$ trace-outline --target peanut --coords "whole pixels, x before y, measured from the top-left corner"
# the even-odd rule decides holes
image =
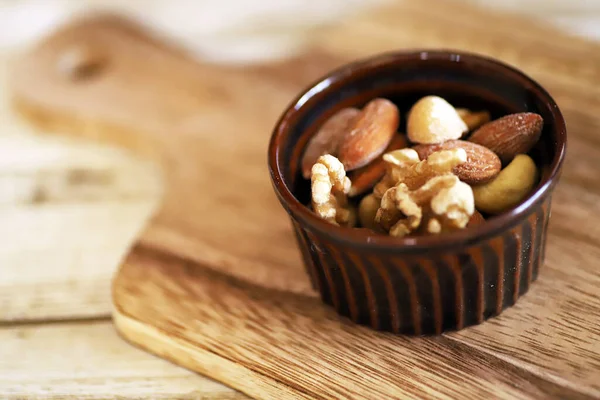
[[[490,214],[498,214],[507,210],[515,206],[525,198],[532,189],[538,178],[538,170],[533,160],[528,156],[524,154],[518,154],[509,165],[502,170],[494,179],[487,183],[482,185],[473,187],[473,191],[475,202],[477,209]]]
[[[375,216],[380,205],[380,201],[372,194],[369,194],[362,199],[359,206],[358,216],[361,226],[372,230],[376,230]]]
[[[491,120],[491,114],[487,111],[482,111],[476,112],[468,109],[462,108],[457,108],[456,110],[458,114],[467,126],[469,131],[473,131]]]

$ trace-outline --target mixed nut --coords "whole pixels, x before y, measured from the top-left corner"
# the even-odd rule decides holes
[[[333,224],[352,228],[359,227],[396,237],[445,233],[484,223],[485,217],[501,213],[514,207],[528,195],[538,181],[538,168],[528,153],[539,140],[543,126],[542,116],[534,113],[516,113],[492,120],[489,112],[456,108],[443,98],[436,96],[426,96],[417,101],[407,113],[406,134],[398,133],[400,113],[395,104],[384,98],[373,99],[361,109],[345,107],[329,118],[311,139],[303,155],[301,166],[304,179],[311,179],[311,208],[320,217]]]

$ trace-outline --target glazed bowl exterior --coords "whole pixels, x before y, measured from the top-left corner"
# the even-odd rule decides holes
[[[415,51],[384,54],[342,66],[308,87],[287,108],[276,125],[268,148],[268,163],[275,193],[289,215],[307,273],[325,303],[334,307],[337,312],[355,322],[379,330],[411,334],[438,334],[447,330],[458,330],[499,314],[525,294],[536,279],[544,262],[547,229],[550,216],[552,193],[558,181],[566,149],[566,126],[558,106],[541,86],[523,73],[498,61],[472,54],[449,51]],[[530,153],[540,170],[540,181],[531,193],[516,207],[489,219],[481,225],[444,235],[396,238],[361,230],[334,226],[318,218],[307,206],[310,202],[310,183],[301,177],[300,159],[308,141],[322,123],[340,108],[352,106],[361,107],[374,97],[386,97],[397,104],[404,120],[409,106],[421,97],[430,94],[441,95],[457,107],[490,110],[493,119],[512,112],[537,112],[544,118],[544,128],[539,143]]]

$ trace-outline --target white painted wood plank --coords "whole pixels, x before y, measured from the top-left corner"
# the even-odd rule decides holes
[[[26,128],[20,128],[26,131],[19,135],[12,131],[0,138],[0,239],[3,244],[0,248],[0,321],[19,321],[97,317],[110,315],[110,282],[120,260],[160,200],[161,188],[160,175],[156,167],[136,159],[123,151],[59,138],[44,138],[27,135]],[[9,123],[11,119],[4,117],[5,126],[18,127]]]
[[[80,399],[84,400],[107,399],[218,399],[222,400],[245,399],[246,397],[227,387],[134,348],[118,337],[111,323],[107,322],[80,324],[59,324],[44,326],[30,326],[7,328],[0,328],[0,398],[8,400],[25,399],[45,400],[52,399]]]

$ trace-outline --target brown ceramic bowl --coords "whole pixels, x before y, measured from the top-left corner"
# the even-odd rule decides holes
[[[375,329],[413,334],[439,333],[480,323],[512,305],[529,289],[543,263],[552,192],[558,181],[566,149],[566,129],[564,120],[554,100],[540,85],[516,69],[494,60],[471,54],[441,51],[419,51],[386,54],[349,64],[332,72],[301,93],[285,111],[275,127],[268,150],[268,162],[275,192],[290,217],[307,272],[324,302],[335,307],[338,313]],[[490,110],[493,119],[509,113],[529,111],[539,113],[544,118],[544,128],[540,142],[530,153],[541,170],[540,181],[528,197],[515,208],[487,220],[485,224],[444,235],[398,238],[334,226],[317,217],[307,206],[310,202],[310,183],[301,177],[300,159],[308,140],[325,120],[342,107],[354,106],[361,107],[374,97],[385,97],[396,103],[403,115],[416,100],[427,94],[441,95],[457,107]]]

